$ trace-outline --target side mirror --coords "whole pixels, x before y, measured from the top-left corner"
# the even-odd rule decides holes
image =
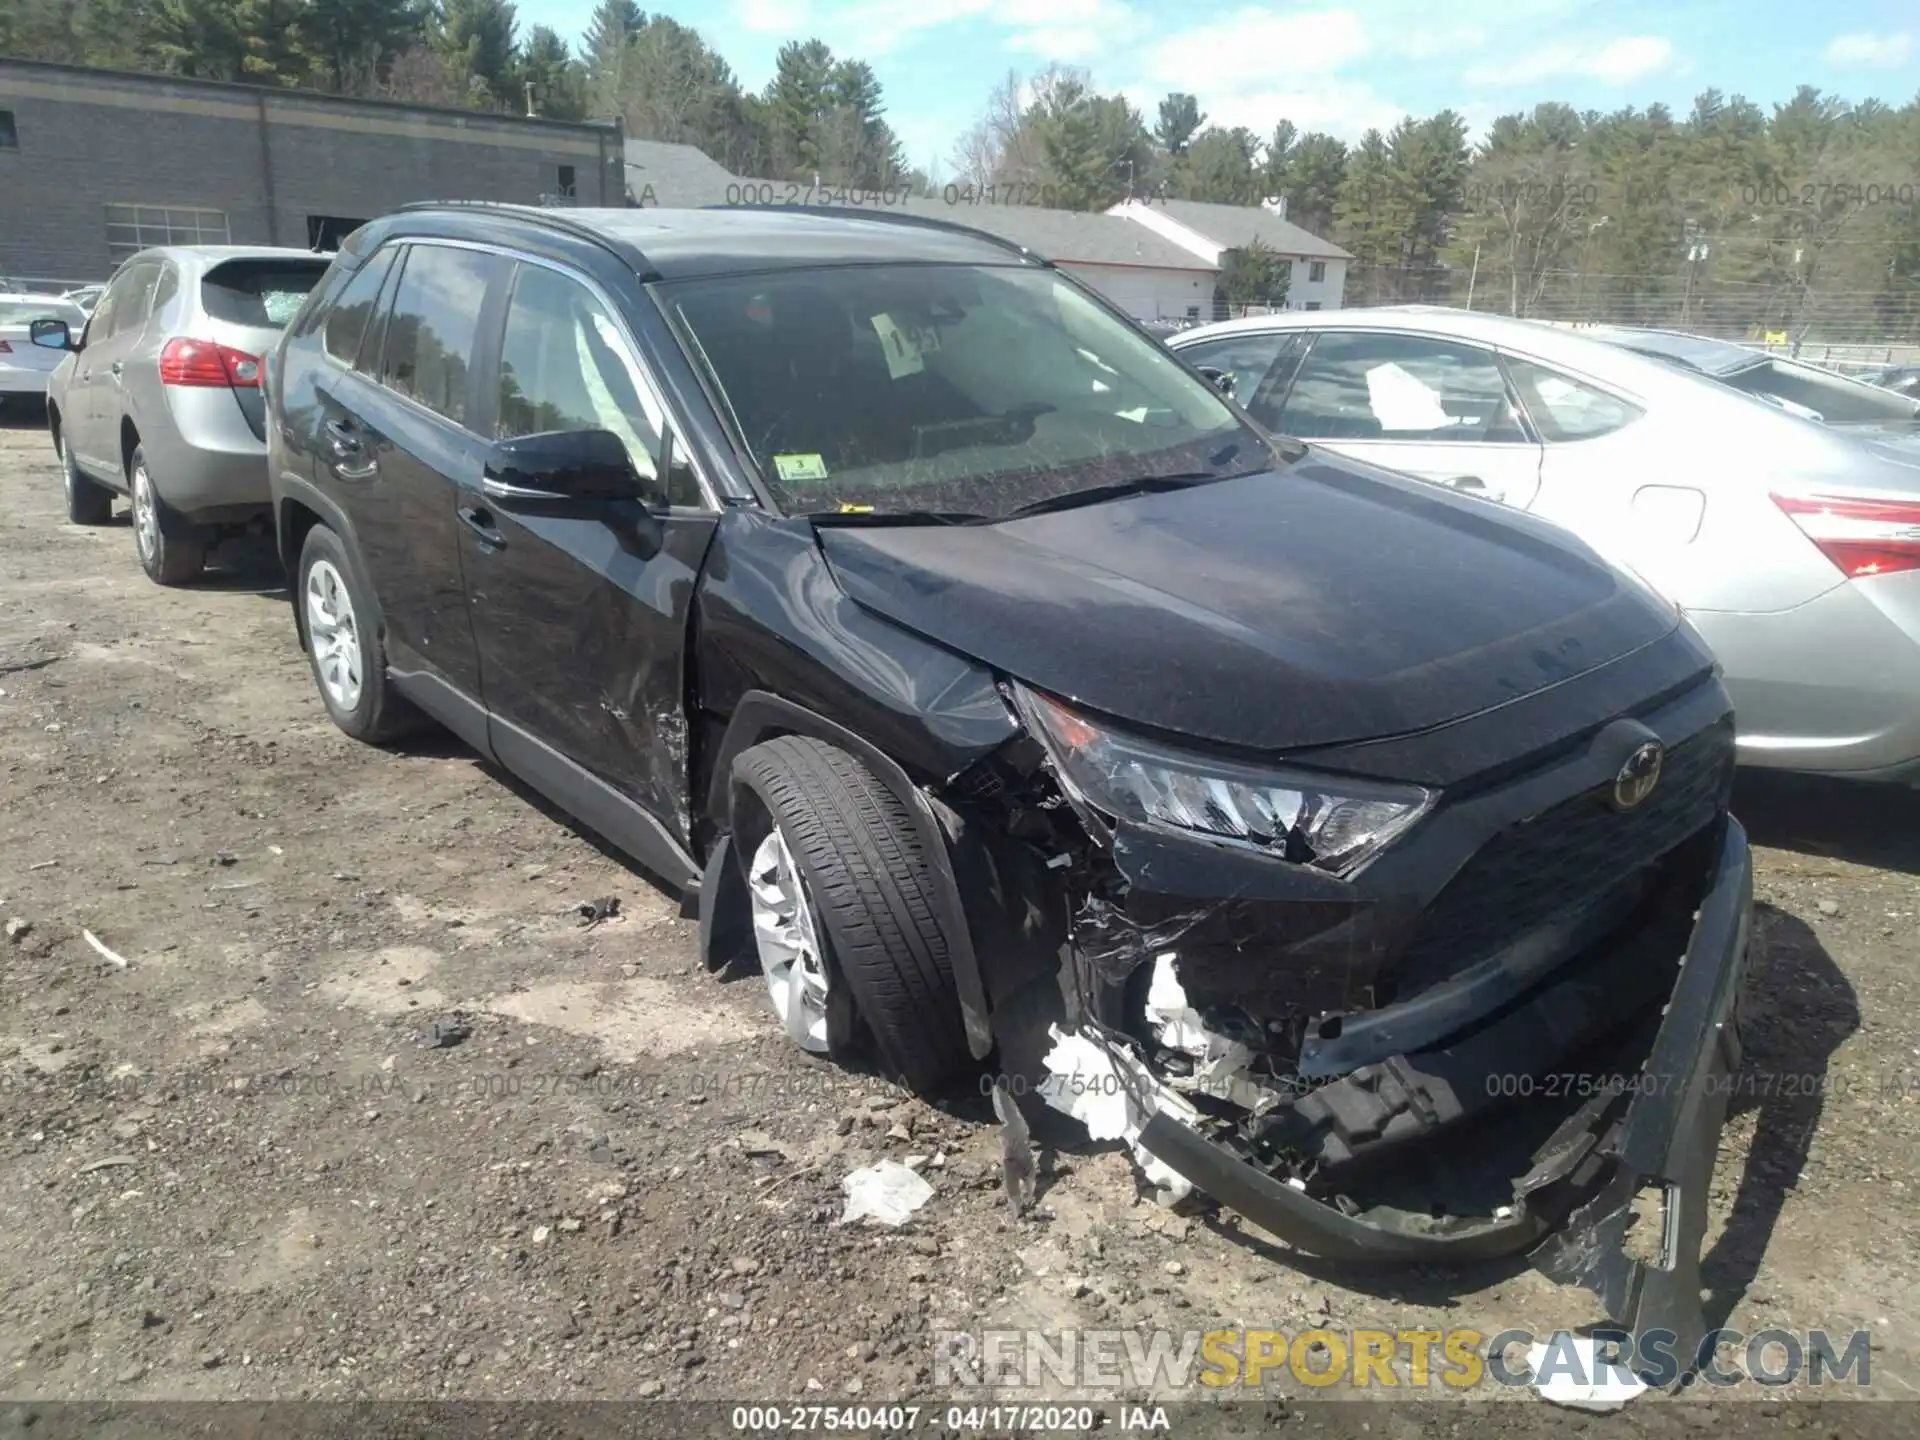
[[[32,345],[53,350],[70,351],[77,349],[67,322],[58,319],[44,318],[31,321],[29,327],[29,338]]]
[[[1205,365],[1200,365],[1195,368],[1219,393],[1230,398],[1234,397],[1237,387],[1237,378],[1234,373]]]
[[[653,499],[653,485],[635,470],[624,441],[611,431],[597,429],[540,433],[501,441],[494,444],[483,474],[482,489],[487,496],[507,505],[522,503],[645,501]]]

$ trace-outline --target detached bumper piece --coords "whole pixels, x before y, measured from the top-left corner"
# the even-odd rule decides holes
[[[1299,1249],[1338,1261],[1470,1262],[1528,1251],[1550,1278],[1594,1290],[1616,1322],[1635,1333],[1670,1332],[1675,1354],[1691,1363],[1705,1332],[1698,1271],[1709,1187],[1733,1075],[1742,1060],[1735,1007],[1748,956],[1752,865],[1744,830],[1729,818],[1677,973],[1630,941],[1579,965],[1534,996],[1450,1043],[1364,1065],[1306,1096],[1275,1119],[1278,1141],[1316,1166],[1367,1169],[1370,1155],[1404,1162],[1431,1140],[1468,1127],[1525,1135],[1526,1123],[1512,1112],[1483,1115],[1499,1099],[1495,1076],[1532,1077],[1600,1035],[1625,1031],[1645,1062],[1616,1067],[1621,1082],[1563,1096],[1573,1108],[1531,1151],[1531,1165],[1512,1182],[1511,1200],[1479,1216],[1320,1198],[1175,1119],[1183,1105],[1156,1109],[1139,1131],[1138,1146],[1198,1188]],[[1671,985],[1663,1013],[1659,991]]]

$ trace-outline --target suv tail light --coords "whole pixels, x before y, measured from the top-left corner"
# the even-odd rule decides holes
[[[259,357],[214,342],[182,338],[168,340],[161,353],[159,366],[161,383],[168,386],[254,388],[259,385],[260,363]]]
[[[1893,501],[1813,495],[1795,496],[1775,494],[1772,498],[1820,550],[1849,579],[1920,569],[1920,501]]]

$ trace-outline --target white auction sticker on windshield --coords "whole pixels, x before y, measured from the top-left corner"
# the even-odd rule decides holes
[[[885,312],[871,316],[871,323],[880,340],[891,378],[896,380],[924,371],[925,355],[940,348],[937,331],[931,327],[922,327],[898,321]]]

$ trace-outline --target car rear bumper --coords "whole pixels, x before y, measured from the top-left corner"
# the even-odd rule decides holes
[[[34,370],[0,364],[0,395],[16,395],[45,396],[53,370]]]
[[[1792,610],[1766,614],[1689,612],[1689,618],[1718,657],[1736,709],[1738,757],[1743,765],[1874,778],[1889,778],[1920,768],[1920,571],[1845,583]]]
[[[141,432],[150,475],[159,494],[170,506],[191,518],[229,520],[249,511],[267,511],[271,502],[265,444],[249,434],[229,394],[219,393],[218,398],[235,411],[231,426],[152,427]]]
[[[1741,1059],[1736,1007],[1747,958],[1751,901],[1751,864],[1745,832],[1729,818],[1678,974],[1636,1076],[1619,1090],[1583,1095],[1514,1184],[1512,1201],[1484,1219],[1445,1219],[1395,1209],[1350,1213],[1275,1178],[1157,1106],[1140,1132],[1138,1145],[1197,1187],[1292,1245],[1335,1260],[1447,1264],[1534,1251],[1535,1263],[1555,1280],[1582,1285],[1600,1295],[1615,1320],[1638,1335],[1666,1331],[1683,1360],[1695,1354],[1705,1330],[1700,1294],[1699,1249],[1706,1224],[1707,1195],[1734,1073]],[[1522,1024],[1552,1024],[1574,998],[1551,986],[1519,1013]],[[1660,1231],[1630,1258],[1626,1240],[1638,1214]]]

